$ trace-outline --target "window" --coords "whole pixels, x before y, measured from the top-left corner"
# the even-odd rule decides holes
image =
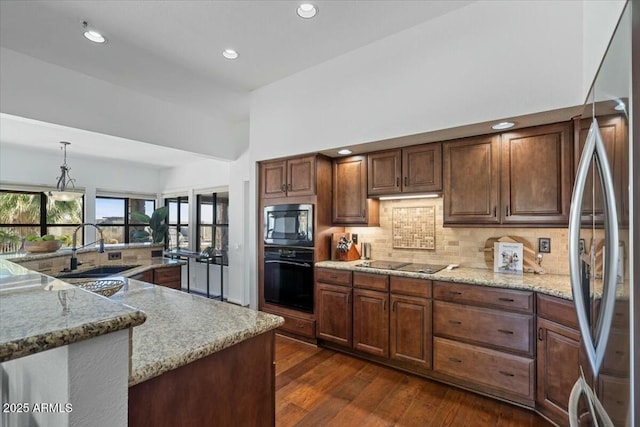
[[[223,254],[222,263],[228,266],[228,222],[228,214],[229,196],[227,191],[210,195],[198,195],[197,198],[198,209],[197,214],[197,228],[198,232],[197,237],[196,250],[200,252],[209,246]]]
[[[189,206],[187,197],[180,196],[180,197],[169,198],[165,199],[165,205],[169,208],[167,220],[169,227],[166,247],[169,249],[188,249],[189,245],[189,230],[188,226],[189,222]]]
[[[36,234],[40,236],[51,234],[62,240],[63,246],[70,246],[73,232],[77,226],[83,223],[83,206],[84,198],[66,202],[49,199],[44,192],[29,192],[0,190],[0,252],[16,252],[20,247],[23,239],[29,234]],[[81,233],[78,236],[78,245],[82,244],[83,239]]]
[[[135,238],[134,232],[138,230],[143,230],[150,224],[136,221],[131,216],[132,211],[142,213],[150,217],[155,209],[155,200],[148,198],[137,198],[115,197],[98,196],[96,199],[96,221],[100,226],[103,231],[104,239],[106,244],[129,243],[141,242]]]

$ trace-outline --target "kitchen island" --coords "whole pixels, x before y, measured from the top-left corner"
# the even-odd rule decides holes
[[[85,425],[92,416],[90,425],[128,425],[231,425],[239,422],[254,425],[273,425],[275,421],[274,329],[284,323],[282,318],[124,277],[126,285],[112,298],[104,298],[54,278],[31,271],[11,262],[0,260],[2,273],[0,353],[10,384],[32,390],[49,382],[51,390],[47,396],[61,396],[63,404],[71,404],[74,411],[64,414],[39,414],[40,419],[30,414],[9,414],[15,421],[8,419],[6,426],[39,423],[43,425]],[[94,359],[86,360],[88,367],[77,367],[72,357],[55,366],[49,364],[50,351],[59,348],[66,351],[70,344],[89,346],[102,335],[108,336],[124,332],[124,340],[120,337],[118,348],[109,348],[109,341],[100,346],[100,354],[92,353]],[[79,368],[85,374],[69,394],[56,389],[56,385],[69,386],[64,382],[50,380],[64,371],[73,383]],[[118,381],[112,382],[110,370],[101,369],[100,364],[116,363]],[[20,401],[32,404],[43,395],[14,394]],[[85,407],[84,402],[93,395],[99,404]],[[100,371],[100,378],[89,378],[94,371]],[[33,382],[24,384],[24,377]],[[8,366],[18,363],[19,367]]]
[[[284,320],[280,317],[154,285],[128,278],[128,283],[122,291],[113,296],[112,300],[143,309],[147,316],[147,322],[133,330],[129,398],[129,426],[222,425],[275,425],[274,329],[282,325]]]

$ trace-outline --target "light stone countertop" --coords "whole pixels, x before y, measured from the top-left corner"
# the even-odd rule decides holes
[[[316,267],[332,268],[377,274],[425,279],[437,281],[463,283],[483,286],[504,288],[537,292],[562,298],[572,300],[570,277],[561,275],[539,274],[526,273],[519,275],[496,273],[487,269],[459,267],[452,270],[445,269],[433,274],[418,273],[395,270],[376,269],[369,267],[357,267],[363,260],[355,261],[326,261],[315,263]]]
[[[0,362],[11,360],[98,336],[140,325],[146,320],[146,315],[139,309],[124,305],[49,276],[29,270],[17,264],[0,259],[0,320],[2,324],[0,331]]]
[[[285,320],[281,317],[175,290],[150,284],[129,278],[127,287],[110,299],[144,310],[148,318],[144,324],[133,329],[132,342],[131,374],[129,380],[130,387],[258,335],[281,326]]]
[[[71,256],[72,251],[70,247],[64,247],[55,252],[41,253],[30,253],[25,251],[23,252],[0,254],[0,259],[8,260],[16,263],[20,263],[29,261],[60,257]],[[121,244],[105,244],[104,248],[105,252],[114,251],[120,251],[126,249],[156,248],[159,250],[163,250],[165,246],[161,243],[126,243]],[[97,252],[99,248],[95,245],[81,248],[77,250],[77,253],[82,253]]]

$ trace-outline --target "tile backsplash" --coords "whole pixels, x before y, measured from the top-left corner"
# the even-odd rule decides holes
[[[457,264],[467,267],[489,269],[485,261],[485,241],[491,237],[516,236],[526,239],[537,253],[539,238],[551,238],[551,253],[543,254],[542,267],[546,273],[568,275],[568,228],[502,228],[486,226],[480,227],[443,227],[443,198],[436,199],[419,199],[380,201],[380,227],[347,227],[344,231],[359,234],[359,243],[366,242],[371,243],[372,251],[371,258],[409,262],[439,264]],[[400,208],[418,207],[435,207],[435,250],[413,249],[401,249],[393,247],[393,208]]]

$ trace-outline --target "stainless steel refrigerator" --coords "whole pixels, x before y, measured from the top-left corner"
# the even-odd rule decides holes
[[[573,296],[584,345],[580,377],[572,389],[569,404],[570,425],[627,426],[638,425],[638,358],[638,319],[640,307],[638,303],[638,251],[634,246],[638,241],[638,190],[640,186],[638,152],[640,148],[639,113],[634,123],[633,114],[639,105],[640,65],[640,1],[627,3],[592,86],[582,114],[582,125],[576,134],[581,149],[576,164],[576,171],[570,216],[569,239],[569,263]]]

